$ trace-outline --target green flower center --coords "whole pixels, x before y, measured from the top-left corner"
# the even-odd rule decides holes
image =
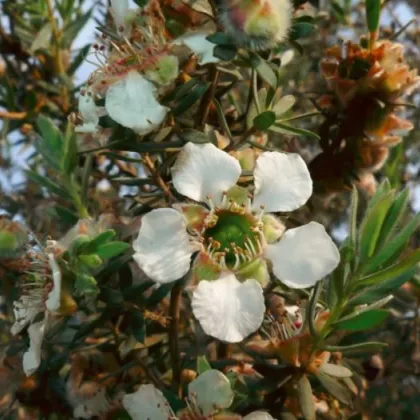
[[[258,252],[259,247],[258,242],[258,234],[254,231],[256,226],[256,221],[252,215],[239,214],[236,212],[228,210],[219,210],[217,213],[217,221],[215,225],[207,229],[204,233],[204,238],[207,245],[212,245],[213,248],[221,252],[225,252],[225,260],[228,267],[232,267],[235,263],[237,258],[236,254],[243,252],[253,254],[255,249]]]

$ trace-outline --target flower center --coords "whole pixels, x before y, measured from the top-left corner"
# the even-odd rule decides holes
[[[212,249],[223,253],[225,258],[226,265],[230,268],[234,266],[240,256],[250,257],[258,253],[259,247],[259,236],[257,230],[257,221],[251,214],[243,214],[230,210],[221,210],[217,209],[215,213],[215,224],[207,228],[204,233],[205,244]]]

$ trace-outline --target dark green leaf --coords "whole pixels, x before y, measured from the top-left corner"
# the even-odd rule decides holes
[[[227,46],[231,46],[235,44],[233,39],[232,39],[230,35],[229,35],[224,32],[216,32],[206,37],[207,40],[212,43],[219,45]]]
[[[385,269],[363,278],[357,282],[357,286],[369,286],[381,283],[390,279],[398,277],[408,272],[416,266],[420,261],[420,249],[416,249],[407,256],[397,263]]]
[[[85,46],[81,48],[80,48],[77,54],[73,59],[67,72],[71,77],[82,64],[86,58],[88,54],[91,47],[91,45],[89,44]]]
[[[378,247],[385,243],[386,241],[392,234],[405,214],[410,201],[410,192],[408,188],[405,188],[397,197],[389,210],[385,220],[383,224],[378,242]]]
[[[374,327],[381,323],[388,317],[389,313],[385,310],[378,309],[367,312],[362,313],[356,317],[335,323],[335,327],[340,330],[354,331],[361,330],[369,329]]]
[[[75,39],[79,33],[87,23],[90,20],[93,10],[94,9],[90,9],[84,14],[80,16],[67,25],[64,29],[63,34],[61,41],[62,46],[65,47]]]
[[[375,32],[378,30],[380,17],[381,7],[381,0],[365,0],[366,13],[367,23],[368,28],[370,32]]]
[[[390,191],[381,197],[375,205],[370,209],[368,211],[363,220],[360,230],[359,243],[360,243],[359,250],[359,255],[361,263],[372,256],[375,250],[380,233],[382,225],[385,219],[389,209],[393,202],[394,198],[394,192]]]
[[[224,61],[230,61],[234,59],[237,53],[237,49],[235,46],[221,45],[216,45],[213,51],[213,56],[220,59]]]
[[[275,113],[272,111],[265,111],[260,114],[254,118],[253,123],[254,127],[258,130],[263,131],[267,130],[269,128],[275,123],[276,117]]]
[[[102,245],[98,246],[96,253],[99,257],[104,259],[108,258],[112,258],[117,256],[121,254],[131,247],[131,245],[127,243],[123,242],[115,241],[116,242],[112,242]]]
[[[173,110],[173,114],[176,116],[182,114],[190,108],[205,94],[210,84],[199,81],[193,88],[186,96],[182,98],[178,104]]]
[[[394,257],[397,252],[402,252],[404,247],[409,239],[417,230],[420,224],[420,212],[410,220],[400,231],[395,237],[385,243],[379,251],[369,260],[364,268],[364,272],[371,272],[377,268],[383,266],[387,265],[388,260],[392,257]]]
[[[143,343],[145,342],[146,334],[146,323],[142,313],[139,311],[134,311],[131,315],[131,330],[133,334],[137,341]]]
[[[295,41],[301,38],[307,37],[308,36],[314,31],[315,27],[312,23],[306,22],[297,22],[293,24],[293,25],[289,36],[290,40]]]

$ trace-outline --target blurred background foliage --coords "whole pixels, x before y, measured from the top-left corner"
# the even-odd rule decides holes
[[[132,134],[120,126],[114,128],[110,143],[119,145],[114,147],[92,144],[80,144],[72,131],[69,118],[77,109],[78,93],[88,74],[85,60],[95,41],[95,27],[106,27],[109,20],[107,2],[82,0],[1,0],[0,40],[0,211],[10,219],[24,222],[38,238],[59,238],[82,217],[106,213],[114,216],[113,224],[121,229],[120,239],[128,235],[123,231],[137,225],[135,217],[158,205],[163,195],[154,194],[150,187],[159,183],[159,175],[147,185],[138,172],[139,153],[160,154],[159,149],[147,142],[137,143]],[[356,404],[361,413],[350,418],[357,419],[420,419],[420,341],[419,336],[420,278],[414,274],[407,283],[394,293],[395,298],[391,303],[391,315],[378,330],[358,332],[346,338],[347,342],[382,341],[390,346],[381,353],[372,355],[363,353],[346,360],[357,373],[355,380],[360,390]],[[297,1],[309,9],[314,19],[310,23],[302,21],[296,30],[306,34],[290,41],[296,57],[284,68],[280,68],[282,95],[293,95],[297,100],[293,110],[296,115],[314,113],[314,102],[326,86],[318,67],[325,49],[344,40],[357,40],[366,32],[363,2],[347,0],[320,0],[311,2]],[[379,183],[388,177],[391,187],[400,191],[407,186],[411,192],[407,221],[420,210],[420,97],[418,93],[405,100],[414,105],[403,108],[404,117],[414,123],[414,128],[402,143],[391,149],[389,157],[382,169],[374,175]],[[404,45],[406,59],[412,68],[420,68],[420,7],[418,1],[385,0],[379,38],[391,37]],[[297,215],[297,225],[314,218],[324,224],[339,243],[345,238],[349,229],[348,220],[351,194],[350,190],[327,197],[321,194],[313,197],[311,214],[304,210]],[[299,151],[306,161],[311,161],[320,151],[319,141],[313,135],[296,136],[290,133],[276,136],[272,143],[281,150]],[[96,326],[109,321],[123,299],[129,297],[101,290],[101,298],[111,309],[87,323],[86,331],[78,331],[80,338]],[[54,394],[27,393],[32,384],[25,383],[19,389],[18,398],[30,407],[36,401],[43,401],[47,412],[57,403],[49,398]],[[13,297],[14,269],[0,260],[0,284],[3,296]],[[129,322],[132,333],[141,343],[144,339],[144,319],[127,310],[131,318]],[[301,120],[300,128],[317,132],[323,118],[319,114]],[[331,402],[327,409],[318,412],[319,418],[331,419],[348,418]],[[0,352],[4,352],[10,340],[8,332],[9,324],[5,317],[0,323]],[[359,197],[359,219],[363,214],[372,191],[361,186]],[[160,300],[167,290],[156,290],[142,304],[146,309]],[[167,349],[158,346],[148,355],[163,365]],[[157,343],[162,339],[162,319],[155,323],[150,339]],[[418,229],[410,240],[414,250],[420,246],[420,233]],[[110,360],[101,362],[111,371],[114,362],[112,352],[105,354]],[[98,272],[99,279],[114,268],[105,266]],[[121,260],[117,260],[128,279],[132,275]],[[243,91],[228,99],[242,101]],[[129,216],[132,225],[128,226],[120,220]],[[0,376],[0,403],[2,398],[1,389],[6,386]],[[84,151],[98,149],[96,153],[87,155]],[[165,161],[164,178],[170,162]],[[40,377],[40,381],[48,381],[48,377]],[[50,387],[36,387],[43,391]],[[129,377],[137,373],[129,371]]]

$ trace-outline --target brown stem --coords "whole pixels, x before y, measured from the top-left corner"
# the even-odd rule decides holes
[[[195,125],[198,130],[203,130],[205,124],[207,120],[211,105],[212,104],[216,89],[220,73],[216,66],[213,63],[210,68],[209,77],[210,75],[211,84],[209,88],[203,97],[199,108]]]
[[[170,201],[174,200],[175,198],[171,192],[169,188],[156,169],[154,164],[149,155],[144,153],[143,162],[150,172],[154,178],[155,180],[157,185],[159,186]]]
[[[169,338],[170,350],[172,365],[172,375],[173,379],[172,381],[175,392],[179,395],[181,390],[181,363],[179,345],[179,326],[182,294],[183,288],[182,284],[178,283],[172,288],[170,302],[170,315]]]

